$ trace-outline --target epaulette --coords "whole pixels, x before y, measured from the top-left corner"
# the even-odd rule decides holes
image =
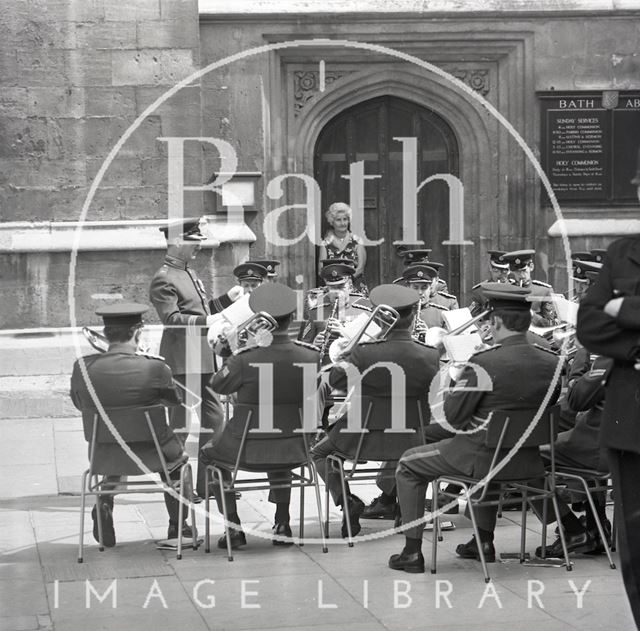
[[[302,347],[319,352],[320,349],[312,344],[299,340],[294,340],[294,344],[298,346]]]
[[[472,356],[473,357],[477,356],[477,355],[481,354],[497,349],[501,347],[501,344],[497,344],[481,350],[476,351]]]
[[[475,290],[481,288],[481,284],[483,283],[479,283],[475,285],[472,288],[472,290]]]
[[[436,347],[435,347],[417,339],[413,338],[412,337],[413,342],[414,342],[420,345],[431,349],[436,350]]]
[[[240,348],[236,350],[231,354],[234,356],[244,353],[259,347],[253,346],[245,346],[247,347]]]
[[[443,291],[438,291],[437,293],[442,296],[449,299],[456,299],[456,297],[455,296],[450,294]]]
[[[367,340],[359,343],[359,345],[379,344],[387,341],[386,338],[380,338],[382,339],[377,339]]]
[[[164,361],[166,359],[162,356],[157,354],[153,354],[148,352],[144,352],[139,350],[137,350],[135,354],[138,356],[141,356],[154,359],[158,359]]]
[[[547,348],[539,344],[535,343],[534,342],[533,346],[538,349],[546,352],[551,354],[555,356],[557,356],[561,353],[551,348]]]
[[[531,282],[531,283],[536,285],[541,286],[548,288],[552,288],[552,285],[549,284],[542,281],[532,279]]]
[[[450,310],[449,307],[448,307],[434,303],[429,302],[426,306],[425,308],[430,307],[435,307],[439,309],[444,311],[448,311]]]

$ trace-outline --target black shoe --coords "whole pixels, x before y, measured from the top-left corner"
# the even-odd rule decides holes
[[[170,522],[167,533],[167,539],[169,540],[178,538],[178,524],[172,523]],[[193,533],[189,525],[185,523],[182,529],[182,535],[183,539],[193,539]]]
[[[456,553],[462,558],[480,560],[480,555],[475,537],[475,535],[470,541],[464,544],[459,544],[456,549]],[[493,542],[482,542],[482,551],[486,562],[491,563],[495,562],[496,558]]]
[[[585,554],[593,555],[604,554],[605,552],[605,548],[599,534],[599,533],[596,526],[588,530],[595,543],[594,550],[585,552]],[[602,524],[608,546],[611,548],[612,540],[612,529],[610,521],[606,517]]]
[[[356,536],[361,530],[361,526],[359,522],[359,519],[363,512],[365,507],[364,503],[361,499],[354,495],[349,495],[349,513],[352,536]],[[348,538],[348,532],[346,520],[346,514],[342,521],[341,533],[343,538]]]
[[[566,536],[566,544],[568,552],[585,553],[593,552],[596,548],[596,543],[592,536],[586,531],[580,533]],[[549,547],[546,547],[545,553],[545,557],[550,558],[564,558],[564,554],[560,537]],[[535,557],[542,558],[542,547],[540,546],[535,549]]]
[[[439,496],[438,497],[438,507],[439,509],[449,504],[451,500],[447,497]],[[444,514],[459,514],[459,506],[457,502],[444,512]],[[425,499],[425,510],[432,513],[433,500],[431,499]]]
[[[391,569],[400,570],[411,573],[424,573],[425,569],[425,563],[424,558],[421,552],[409,554],[403,553],[391,555],[388,564]]]
[[[195,504],[199,504],[203,502],[203,497],[201,496],[196,492],[194,492],[192,496],[192,503]]]
[[[116,543],[112,511],[112,504],[106,501],[99,501],[101,512],[103,539],[103,545],[108,548],[114,547]],[[99,542],[99,534],[97,516],[97,505],[94,505],[91,515],[93,520],[93,536],[96,541]]]
[[[395,519],[398,505],[396,501],[389,503],[384,503],[383,501],[384,493],[373,500],[370,505],[366,506],[363,511],[361,517],[364,519]]]
[[[277,523],[273,526],[274,534],[278,537],[286,537],[291,539],[292,533],[289,523]],[[272,542],[274,546],[291,546],[294,542],[291,540],[286,540],[273,538]]]
[[[237,549],[247,544],[246,539],[245,533],[241,530],[237,530],[232,528],[230,532],[231,546],[232,549]],[[227,549],[227,545],[226,534],[223,534],[219,539],[216,546],[220,549]]]

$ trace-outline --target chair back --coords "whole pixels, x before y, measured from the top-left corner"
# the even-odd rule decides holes
[[[554,412],[554,408],[548,408],[542,411],[535,409],[511,410],[494,410],[488,425],[485,441],[485,445],[490,448],[510,449],[516,445],[524,433],[531,425],[535,418],[539,417],[532,430],[523,443],[520,448],[530,448],[553,442],[557,433],[557,416]]]
[[[425,399],[414,397],[383,397],[361,396],[361,422],[357,429],[362,431],[349,431],[348,424],[332,433],[332,440],[337,450],[351,460],[398,460],[405,450],[424,444],[425,415],[428,423],[428,405]]]
[[[182,444],[169,428],[169,420],[168,409],[161,405],[150,406],[109,408],[105,408],[105,416],[114,428],[115,434],[111,432],[105,420],[97,410],[89,409],[83,411],[83,424],[84,434],[89,444],[90,474],[117,475],[139,475],[145,473],[119,444],[119,439],[125,442],[134,454],[149,471],[168,474],[167,461],[176,461],[184,457]]]
[[[512,479],[533,479],[544,475],[545,467],[539,449],[540,445],[553,444],[557,435],[558,413],[558,406],[553,406],[541,411],[537,409],[511,410],[494,410],[488,424],[485,439],[486,450],[478,450],[474,464],[474,477],[481,477],[494,470],[498,463],[502,462],[512,448],[516,446],[526,431],[532,430],[516,451],[494,476],[494,481],[502,481]],[[537,416],[535,424],[531,427]]]
[[[151,432],[147,418],[151,421],[151,425],[156,436],[162,436],[168,426],[169,419],[167,407],[159,405],[154,406],[110,408],[104,408],[107,418],[117,432],[117,436],[112,433],[101,414],[96,410],[82,410],[83,426],[85,439],[90,442],[95,434],[95,441],[99,444],[118,443],[118,437],[127,443],[153,442],[154,438]]]
[[[302,431],[302,415],[300,407],[296,404],[278,404],[268,412],[261,405],[237,404],[234,408],[232,417],[225,427],[220,437],[209,452],[212,461],[229,465],[235,462],[235,468],[260,471],[298,466],[308,461],[309,443],[312,433]]]

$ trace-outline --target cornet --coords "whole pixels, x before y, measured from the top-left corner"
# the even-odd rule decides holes
[[[349,328],[357,327],[353,336],[349,335],[350,331],[346,328],[345,333],[350,337],[341,337],[333,341],[329,347],[329,356],[332,363],[334,363],[344,356],[348,354],[365,338],[369,341],[385,339],[388,334],[398,321],[399,315],[397,311],[388,305],[381,304],[375,307],[367,317],[366,313],[359,316],[349,324]]]

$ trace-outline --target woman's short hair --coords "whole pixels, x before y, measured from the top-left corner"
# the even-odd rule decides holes
[[[325,217],[330,224],[335,218],[338,214],[342,213],[346,213],[350,221],[352,217],[352,210],[349,205],[343,202],[336,202],[331,204],[325,213]]]

